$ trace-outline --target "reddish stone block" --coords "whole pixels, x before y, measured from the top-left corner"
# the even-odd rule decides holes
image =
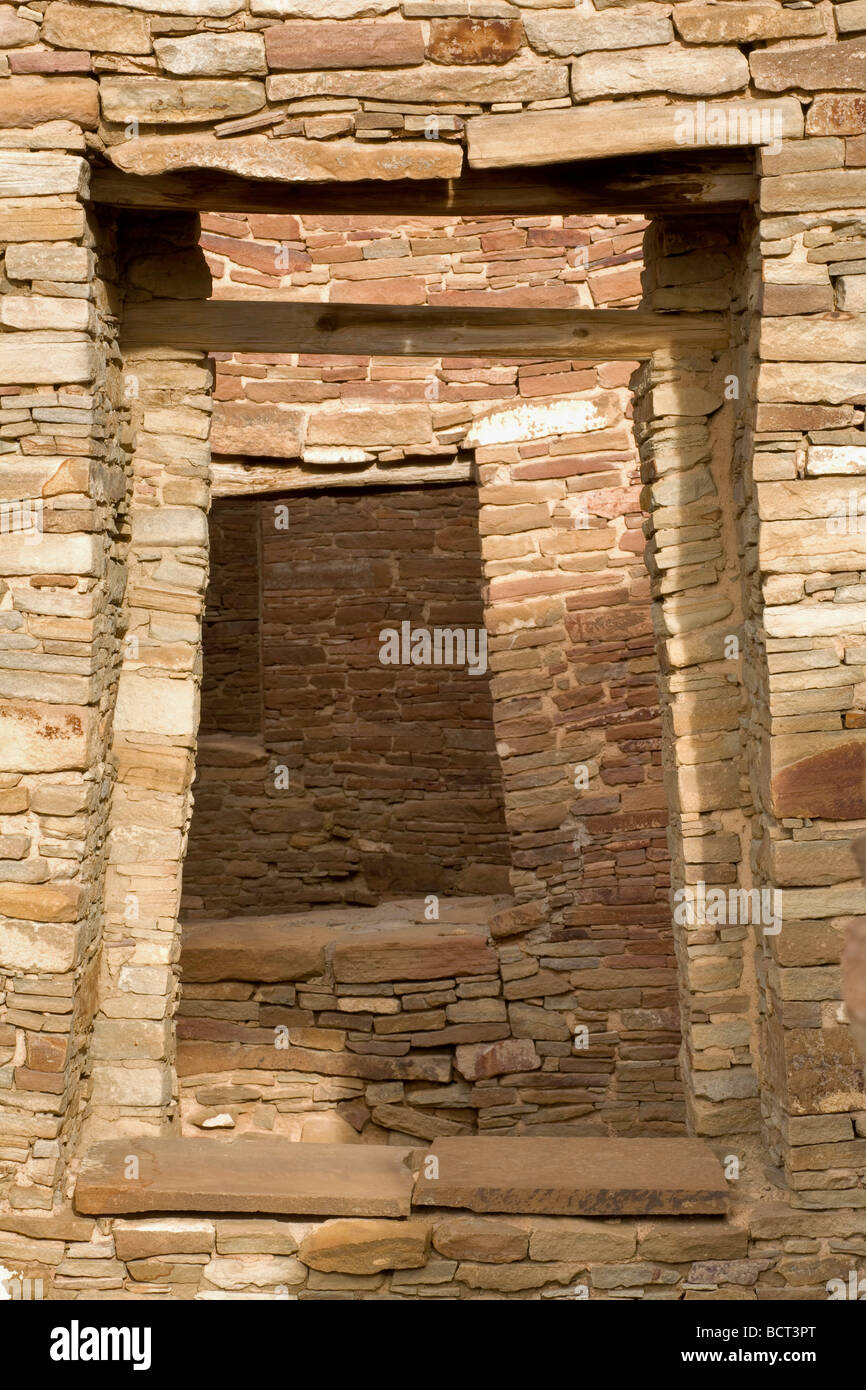
[[[806,130],[808,135],[856,135],[866,132],[866,96],[833,94],[831,95],[818,95],[811,104],[807,117]]]
[[[331,296],[331,303],[353,303],[421,305],[427,302],[427,286],[423,279],[407,277],[405,278],[373,281],[343,282]]]
[[[531,1071],[541,1068],[541,1060],[531,1039],[517,1039],[507,1038],[496,1042],[462,1045],[457,1046],[455,1064],[456,1070],[468,1080],[480,1080],[511,1073]]]
[[[43,1072],[62,1072],[65,1066],[68,1050],[68,1037],[61,1035],[53,1035],[41,1033],[27,1033],[27,1065],[31,1070]]]
[[[211,433],[211,446],[214,453],[290,458],[299,456],[301,441],[300,435],[302,419],[300,411],[281,409],[278,405],[234,403],[215,403]]]
[[[821,751],[786,767],[772,779],[773,812],[780,818],[797,817],[837,820],[854,820],[866,817],[866,743],[853,740],[838,747]]]
[[[11,53],[7,55],[10,72],[14,74],[37,73],[89,73],[91,69],[91,56],[89,52],[76,51],[58,52],[52,51]]]
[[[248,222],[253,237],[282,241],[297,241],[300,237],[300,227],[297,217],[285,214],[251,214],[248,219],[240,219]],[[208,230],[218,230],[216,227]]]
[[[435,62],[452,65],[467,64],[497,64],[506,62],[520,50],[524,41],[523,25],[520,20],[504,19],[444,18],[431,20],[430,35],[427,47],[427,57]]]
[[[253,241],[219,236],[209,232],[203,232],[199,242],[205,250],[221,254],[237,265],[248,266],[272,276],[280,276],[296,271],[310,269],[312,262],[310,256],[304,252],[280,245],[263,244]]]
[[[15,1086],[20,1090],[61,1095],[64,1091],[66,1083],[64,1075],[33,1070],[28,1068],[18,1067],[14,1073]]]
[[[414,22],[338,23],[316,21],[309,23],[299,22],[275,25],[264,31],[267,62],[271,70],[293,70],[352,69],[417,66],[424,62],[424,43],[422,25]]]

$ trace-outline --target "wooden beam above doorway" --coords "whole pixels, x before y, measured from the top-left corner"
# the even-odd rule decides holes
[[[577,310],[501,308],[446,308],[295,303],[267,300],[172,300],[129,305],[121,329],[121,344],[125,352],[159,347],[224,352],[321,353],[366,356],[466,357],[504,359],[590,359],[595,361],[645,359],[659,348],[722,350],[728,343],[727,323],[723,315],[678,312],[666,314],[634,310]]]
[[[689,150],[665,155],[561,163],[540,169],[509,168],[467,169],[454,180],[371,180],[310,183],[255,179],[205,169],[141,176],[106,167],[92,170],[90,200],[120,208],[223,212],[399,216],[413,218],[438,215],[471,217],[532,215],[701,213],[712,207],[730,211],[757,198],[757,184],[750,154],[729,149],[698,156]]]
[[[327,491],[376,487],[394,487],[407,488],[470,482],[474,477],[472,455],[468,453],[445,460],[437,458],[400,461],[386,466],[376,462],[354,465],[334,465],[324,468],[295,461],[262,460],[214,455],[211,466],[212,496],[280,495],[289,492]]]

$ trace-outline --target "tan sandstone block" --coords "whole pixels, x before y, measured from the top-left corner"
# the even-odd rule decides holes
[[[30,75],[15,75],[0,82],[0,127],[31,127],[57,120],[69,121],[88,130],[96,129],[99,115],[98,84],[89,78]]]
[[[235,14],[244,8],[244,0],[99,0],[100,4],[120,6],[126,9],[142,10],[152,14],[186,15],[198,18],[224,18]]]
[[[534,1218],[528,1253],[533,1261],[576,1261],[584,1265],[589,1263],[628,1260],[634,1255],[636,1247],[636,1226],[577,1219],[565,1220]]]
[[[143,136],[111,147],[107,153],[114,164],[129,173],[150,174],[190,168],[212,168],[249,177],[293,181],[320,181],[365,179],[450,178],[458,176],[462,166],[461,147],[442,141],[401,140],[384,144],[347,139],[326,141],[291,138],[273,140],[257,135],[221,139],[206,133]]]
[[[123,671],[119,680],[115,716],[115,728],[120,732],[146,733],[193,737],[196,725],[198,699],[195,684],[191,680],[156,677],[151,678],[129,671]]]
[[[94,754],[97,729],[94,711],[82,706],[45,704],[38,702],[6,699],[0,705],[0,771],[42,772],[89,768]]]
[[[92,1080],[92,1100],[95,1105],[162,1107],[171,1100],[171,1076],[168,1067],[153,1067],[135,1068],[127,1066],[109,1066],[99,1063],[93,1067]]]
[[[674,38],[670,20],[665,13],[632,13],[627,10],[606,10],[600,14],[588,12],[561,14],[527,14],[524,23],[527,38],[536,51],[561,57],[610,50],[630,49],[670,43]]]
[[[399,0],[251,0],[252,15],[284,18],[343,19],[373,16],[392,11],[398,8]],[[242,0],[237,0],[234,9],[242,9]]]
[[[805,91],[853,89],[861,91],[863,87],[863,66],[866,55],[866,41],[861,37],[820,45],[811,45],[794,49],[786,48],[772,48],[753,51],[749,63],[754,84],[759,90],[778,92],[799,88]]]
[[[327,1222],[302,1241],[298,1258],[310,1268],[325,1272],[335,1272],[351,1274],[372,1274],[388,1269],[420,1268],[426,1263],[429,1248],[431,1227],[429,1222],[411,1219],[406,1221],[348,1219]]]
[[[138,1220],[115,1219],[112,1226],[117,1256],[122,1260],[135,1260],[173,1254],[208,1254],[213,1251],[215,1238],[213,1222],[179,1216]]]
[[[821,318],[791,316],[777,319],[762,319],[760,335],[760,354],[763,359],[785,362],[815,362],[824,361],[861,363],[866,355],[866,322],[857,319]]]
[[[27,924],[19,922],[5,922],[0,933],[0,967],[10,971],[40,973],[64,973],[74,968],[79,958],[82,941],[78,927],[60,924]]]
[[[748,1251],[749,1232],[744,1228],[732,1227],[725,1221],[691,1221],[669,1220],[649,1229],[640,1239],[639,1255],[644,1259],[675,1263],[702,1259],[733,1259],[744,1258]]]
[[[655,92],[706,97],[741,90],[749,83],[748,62],[740,51],[672,44],[664,47],[626,49],[609,55],[589,53],[577,59],[572,67],[572,91],[577,101],[642,93]]]
[[[773,3],[731,3],[727,0],[714,4],[675,4],[673,13],[676,29],[682,38],[688,43],[729,43],[754,42],[769,39],[825,35],[826,31],[823,17],[817,7],[801,10],[787,9]]]
[[[297,74],[280,74],[267,80],[268,95],[271,102],[323,96],[345,96],[416,104],[437,103],[487,103],[499,101],[505,91],[510,101],[530,102],[567,96],[568,74],[566,66],[540,62],[521,55],[505,65],[490,65],[443,67],[432,64],[421,68],[391,72],[384,70],[346,70]]]
[[[15,334],[4,338],[0,343],[0,384],[31,385],[89,383],[96,376],[98,360],[95,346],[88,342],[48,341],[36,340],[25,334]]]
[[[51,151],[37,151],[26,154],[0,149],[0,197],[9,198],[74,194],[86,196],[89,190],[89,169],[87,161],[78,156]]]
[[[305,1272],[303,1265],[293,1256],[249,1255],[232,1257],[215,1256],[205,1267],[203,1273],[205,1279],[215,1287],[230,1291],[283,1285],[296,1286],[304,1282]]]
[[[77,884],[36,884],[0,883],[0,914],[10,918],[27,921],[54,923],[76,922],[81,912],[82,887]]]
[[[837,362],[828,363],[762,362],[758,377],[758,396],[762,402],[825,402],[831,404],[839,404],[851,401],[858,402],[866,395],[866,366],[857,363]],[[866,179],[864,179],[862,196],[866,201]],[[859,200],[854,198],[851,203],[855,205]]]
[[[154,48],[161,66],[173,77],[209,77],[266,75],[265,39],[259,34],[236,32],[226,34],[202,33],[180,38],[155,39]]]
[[[28,45],[35,42],[39,31],[38,24],[31,19],[17,16],[14,12],[11,5],[4,5],[0,20],[0,45],[5,49]]]
[[[5,270],[8,277],[14,280],[31,280],[35,279],[58,280],[80,283],[86,282],[92,274],[93,258],[92,253],[87,247],[55,245],[46,245],[36,242],[7,245],[5,259]]]
[[[83,332],[93,331],[96,325],[95,311],[89,302],[77,299],[43,295],[22,296],[5,294],[0,301],[0,322],[3,326],[18,329],[54,329]]]
[[[765,212],[792,212],[801,211],[814,212],[836,208],[861,206],[866,200],[866,169],[842,169],[795,174],[766,178],[761,181],[761,206]],[[808,397],[804,399],[823,399],[820,397]]]
[[[311,417],[307,433],[307,444],[337,444],[366,446],[405,445],[427,443],[432,439],[431,415],[426,408],[408,406],[385,413],[380,410],[356,409],[343,409],[335,413],[319,412]]]
[[[84,207],[61,205],[57,197],[27,199],[26,204],[15,205],[9,202],[0,205],[0,241],[6,242],[21,241],[60,241],[78,238],[83,235],[85,226]]]
[[[456,1278],[474,1289],[484,1289],[502,1293],[521,1292],[544,1287],[549,1284],[564,1285],[577,1278],[584,1268],[580,1263],[511,1264],[503,1266],[466,1262],[459,1265]]]
[[[101,5],[85,6],[63,3],[59,1],[48,5],[41,32],[42,40],[58,47],[79,50],[136,55],[148,54],[151,50],[151,40],[146,18],[127,12],[115,13]]]
[[[449,1258],[495,1264],[510,1263],[526,1258],[529,1245],[529,1232],[509,1222],[491,1216],[448,1216],[436,1224],[433,1234],[433,1246],[439,1253]]]
[[[99,86],[103,116],[106,121],[123,124],[136,120],[150,124],[159,123],[182,124],[210,122],[248,114],[260,110],[266,102],[263,83],[245,79],[207,79],[186,81],[157,77],[123,77],[103,77]],[[111,150],[112,155],[124,145]],[[128,141],[127,146],[138,142]]]

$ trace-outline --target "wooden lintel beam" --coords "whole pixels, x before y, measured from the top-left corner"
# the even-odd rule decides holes
[[[110,167],[93,169],[90,198],[95,202],[129,209],[221,211],[264,213],[416,216],[422,215],[493,216],[617,213],[636,214],[703,212],[710,207],[735,208],[756,198],[756,182],[752,165],[741,151],[725,150],[697,159],[693,153],[565,163],[540,169],[468,169],[455,180],[395,180],[312,183],[260,180],[212,171],[196,170],[147,176],[131,175]]]
[[[283,462],[273,459],[263,461],[215,456],[211,465],[212,496],[243,496],[346,489],[441,485],[472,481],[473,465],[470,455],[444,460],[439,459],[402,461],[387,465],[372,463],[357,465],[336,465],[324,468],[289,460]]]
[[[277,301],[177,300],[128,305],[121,329],[121,344],[126,352],[159,347],[224,352],[332,353],[365,356],[467,357],[505,359],[559,359],[626,360],[647,358],[658,348],[721,350],[728,342],[727,326],[723,315],[679,312],[664,314],[635,310],[578,310],[503,308],[447,308],[291,303]]]

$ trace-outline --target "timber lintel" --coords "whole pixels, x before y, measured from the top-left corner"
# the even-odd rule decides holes
[[[703,152],[681,147],[668,153],[600,158],[598,149],[569,137],[562,149],[580,148],[580,157],[560,153],[555,164],[549,138],[541,147],[542,159],[526,158],[525,164],[546,163],[547,168],[491,167],[466,168],[457,179],[337,180],[318,182],[259,179],[204,168],[139,176],[108,166],[92,170],[90,196],[93,202],[131,209],[256,212],[262,213],[417,216],[419,212],[464,217],[612,213],[640,215],[698,213],[717,207],[733,210],[757,198],[757,183],[749,150],[725,148]],[[501,126],[480,126],[469,156],[478,155],[489,140],[499,147]],[[481,122],[513,119],[496,116],[473,118]],[[609,108],[605,108],[605,120],[610,125]],[[528,116],[561,115],[539,112]],[[489,163],[505,163],[496,156]]]
[[[592,359],[596,361],[646,359],[659,349],[721,351],[729,342],[726,317],[711,313],[660,313],[637,310],[578,310],[501,308],[453,308],[293,303],[269,300],[172,300],[129,305],[120,331],[124,351],[165,348],[220,352],[334,353],[363,356],[471,357],[516,360]]]

